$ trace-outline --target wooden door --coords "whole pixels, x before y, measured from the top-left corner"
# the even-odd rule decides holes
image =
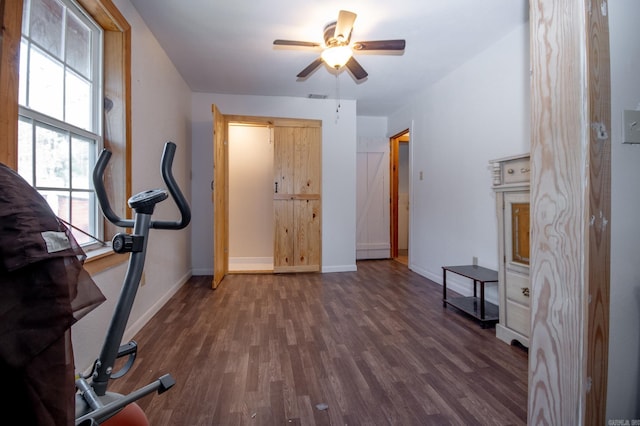
[[[213,161],[214,175],[212,187],[213,193],[214,251],[214,271],[212,283],[212,288],[216,288],[220,283],[228,271],[228,187],[227,181],[228,153],[226,141],[226,127],[224,117],[220,112],[215,105],[212,105],[213,123]]]
[[[371,259],[388,258],[390,253],[389,234],[389,210],[388,206],[389,192],[389,184],[388,167],[389,161],[385,143],[374,147],[373,144],[367,144],[367,151],[357,153],[356,170],[356,212],[357,216],[356,227],[356,259]]]
[[[275,228],[274,251],[274,272],[311,272],[320,270],[321,258],[321,138],[319,126],[304,127],[276,126],[274,132],[274,224]]]

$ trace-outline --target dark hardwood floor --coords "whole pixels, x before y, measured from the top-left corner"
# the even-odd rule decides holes
[[[442,308],[441,286],[410,271],[407,267],[392,260],[358,262],[358,272],[315,274],[251,275],[229,275],[215,291],[210,289],[211,277],[192,277],[135,338],[139,346],[138,359],[129,374],[111,384],[109,390],[126,394],[170,372],[177,384],[165,394],[148,396],[139,401],[153,426],[172,425],[490,425],[525,424],[527,415],[527,352],[497,340],[494,329],[482,329],[478,323],[451,308]]]

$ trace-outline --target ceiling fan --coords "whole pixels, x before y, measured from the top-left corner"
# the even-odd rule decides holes
[[[339,69],[345,65],[358,81],[365,78],[369,75],[353,56],[354,51],[403,51],[405,47],[405,40],[401,39],[391,40],[361,41],[350,44],[351,34],[357,14],[349,11],[340,10],[337,21],[329,23],[324,29],[324,45],[314,42],[275,39],[273,44],[280,46],[294,46],[318,48],[319,47],[324,49],[321,55],[298,74],[297,78],[305,78],[324,62],[332,68]]]

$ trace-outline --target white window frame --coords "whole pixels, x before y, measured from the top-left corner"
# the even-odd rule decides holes
[[[71,201],[71,194],[75,192],[85,192],[90,193],[90,214],[89,223],[93,225],[88,232],[99,240],[82,245],[85,250],[95,249],[103,238],[104,230],[101,212],[96,199],[92,183],[90,183],[89,189],[80,189],[74,186],[71,171],[69,186],[63,188],[38,186],[35,177],[35,164],[37,160],[35,154],[35,132],[36,124],[55,129],[62,133],[66,133],[69,140],[74,136],[95,141],[94,151],[96,155],[103,149],[103,116],[104,112],[103,75],[104,58],[103,29],[88,15],[84,9],[73,0],[55,0],[67,8],[68,13],[72,14],[90,28],[91,34],[91,50],[93,56],[90,73],[92,105],[91,130],[83,129],[62,120],[47,115],[21,104],[18,108],[19,118],[31,121],[32,135],[31,176],[25,177],[40,191],[48,191],[53,190],[68,193]],[[26,35],[23,27],[21,55],[21,63],[24,54],[27,70],[29,66],[31,45],[35,46],[46,52],[43,47]],[[31,0],[24,0],[23,21],[28,27]],[[66,58],[61,59],[55,58],[63,68],[63,81],[68,69],[80,76],[70,65],[66,63]],[[25,93],[24,98],[28,102],[30,84],[25,84],[24,89]],[[24,78],[28,78],[28,72],[20,75],[22,88]],[[96,158],[92,158],[89,170],[93,169]],[[69,154],[69,163],[71,168],[71,148]],[[67,31],[63,31],[63,47],[65,44],[64,35]],[[73,210],[70,204],[69,209],[73,217]],[[62,88],[63,97],[67,91]]]

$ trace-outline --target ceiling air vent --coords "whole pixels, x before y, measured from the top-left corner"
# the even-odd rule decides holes
[[[309,93],[308,98],[313,99],[327,99],[328,95],[316,94],[310,94]]]

